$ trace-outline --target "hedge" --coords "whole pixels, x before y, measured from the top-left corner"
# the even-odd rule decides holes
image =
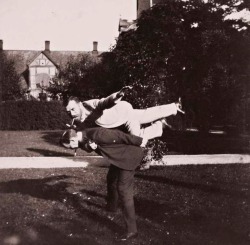
[[[63,105],[60,101],[47,101],[49,102],[41,101],[8,101],[0,103],[0,130],[42,130],[63,129],[65,128],[65,124],[70,122],[70,118],[67,114]]]

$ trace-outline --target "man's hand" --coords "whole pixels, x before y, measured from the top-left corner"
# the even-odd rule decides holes
[[[71,124],[66,124],[66,126],[70,129],[76,129],[76,125],[74,125],[74,119],[75,121],[74,117],[71,122]]]
[[[185,113],[182,109],[182,102],[180,97],[177,103],[176,102],[177,111],[178,111],[183,114],[185,114]]]
[[[131,86],[124,86],[117,94],[117,98],[121,98],[122,97],[131,90],[132,90],[133,87]]]
[[[76,129],[76,125],[74,125],[66,124],[66,127],[70,129]]]
[[[162,127],[163,129],[167,127],[167,128],[172,129],[174,128],[167,122],[165,118],[164,118],[160,120],[162,124]],[[177,110],[178,110],[178,109],[177,108]]]
[[[96,150],[97,148],[97,144],[94,142],[90,140],[89,141],[88,143],[89,145],[92,150]]]
[[[144,137],[143,138],[142,142],[140,146],[141,147],[143,148],[146,147],[147,142],[148,144],[148,139]]]

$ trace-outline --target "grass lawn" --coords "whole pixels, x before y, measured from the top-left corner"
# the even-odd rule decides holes
[[[247,135],[227,134],[222,134],[210,133],[204,134],[199,132],[179,131],[173,131],[169,130],[169,131],[165,130],[162,138],[168,144],[169,153],[173,152],[179,154],[177,153],[186,154],[229,154],[240,153],[238,154],[246,153],[250,154],[250,136],[246,134]]]
[[[196,132],[166,131],[162,138],[167,144],[169,150],[168,154],[210,154],[233,153],[250,153],[250,137],[248,136],[243,137],[222,135],[203,135]],[[32,157],[41,156],[71,156],[75,153],[72,150],[64,148],[58,143],[63,131],[53,131],[0,131],[0,136],[1,140],[0,145],[0,157],[15,157],[28,156]],[[94,155],[94,153],[88,153],[80,149],[76,152],[78,156],[90,155]]]
[[[242,165],[234,164],[230,165],[175,166],[153,167],[149,170],[137,172],[135,187],[135,202],[139,232],[139,238],[132,243],[140,245],[147,244],[163,245],[167,244],[186,245],[245,245],[250,244],[250,164]],[[0,244],[49,245],[81,245],[109,245],[118,244],[114,238],[115,234],[122,233],[124,226],[120,211],[113,220],[108,219],[108,214],[105,210],[106,184],[107,167],[87,167],[89,168],[65,169],[16,169],[0,170]]]
[[[155,167],[137,173],[135,187],[135,203],[138,220],[139,237],[133,244],[149,244],[204,245],[208,244],[219,245],[237,245],[250,244],[250,165],[234,165],[175,166]],[[107,167],[95,167],[91,166],[86,168],[46,169],[12,169],[0,170],[0,244],[27,245],[31,244],[54,245],[78,245],[111,245],[116,244],[115,235],[123,232],[124,226],[120,210],[112,221],[105,210],[106,184]],[[0,131],[1,142],[0,149],[0,157],[45,156],[72,156],[73,152],[60,146],[59,141],[62,131]],[[214,149],[216,153],[218,149],[227,151],[231,149],[237,153],[249,146],[249,139],[208,137],[206,138],[195,135],[170,136],[167,143],[177,149],[175,153],[182,153],[182,149],[188,149],[189,154],[199,147],[203,151]],[[90,155],[80,149],[77,156]],[[207,147],[212,144],[214,148]],[[240,147],[236,147],[238,141]]]
[[[54,130],[52,131],[0,131],[0,136],[1,140],[0,145],[0,157],[30,157],[51,156],[73,156],[74,152],[70,149],[66,149],[59,144],[60,138],[64,130]],[[90,155],[95,155],[92,153],[88,153],[80,149],[76,152],[79,156]]]

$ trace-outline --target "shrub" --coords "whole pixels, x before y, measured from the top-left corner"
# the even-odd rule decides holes
[[[65,124],[69,122],[69,118],[61,102],[57,101],[51,101],[47,102],[39,101],[8,101],[0,103],[0,130],[44,130],[61,129],[65,128]]]

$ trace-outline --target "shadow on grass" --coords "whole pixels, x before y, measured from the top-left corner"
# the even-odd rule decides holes
[[[63,131],[63,130],[59,131],[48,131],[42,132],[42,138],[45,142],[53,145],[60,146],[60,139],[62,135]]]
[[[71,237],[65,234],[65,231],[60,231],[49,226],[44,224],[36,224],[31,227],[26,227],[26,231],[23,231],[23,228],[19,227],[10,229],[10,227],[6,227],[1,229],[0,236],[0,240],[1,244],[5,245],[14,244],[20,244],[31,245],[35,244],[40,245],[53,245],[57,244],[64,245],[81,244],[92,245],[99,245],[99,243],[97,242],[87,234],[83,234],[82,238]],[[22,243],[13,243],[13,241],[19,241]],[[36,232],[39,231],[39,235],[38,232]]]
[[[172,186],[193,190],[197,190],[211,194],[229,195],[240,198],[247,198],[249,195],[249,193],[240,191],[237,189],[238,190],[231,189],[233,188],[228,189],[220,187],[215,184],[202,184],[194,183],[178,180],[170,179],[165,177],[141,174],[136,174],[135,177],[138,178],[148,181],[166,184]],[[250,185],[244,185],[241,187],[247,187]]]
[[[60,139],[64,131],[62,130],[60,130],[55,131],[42,131],[41,133],[40,140],[44,141],[44,148],[48,148],[48,146],[54,150],[47,149],[31,148],[27,148],[28,151],[32,151],[38,153],[43,156],[74,156],[74,150],[70,149],[67,149],[60,144]],[[77,154],[84,155],[95,155],[97,154],[93,152],[91,153],[85,152],[85,151],[79,148],[77,152]]]
[[[176,177],[172,179],[164,176],[168,176],[168,172],[161,172],[162,176],[153,176],[154,169],[149,172],[138,173],[136,177],[152,184],[157,183],[164,183],[164,189],[159,189],[160,197],[140,194],[135,197],[135,205],[137,215],[143,218],[138,221],[138,225],[143,232],[143,236],[138,244],[210,244],[218,245],[225,244],[231,245],[250,244],[247,235],[249,224],[248,220],[246,216],[247,210],[243,212],[238,205],[238,201],[220,194],[224,187],[215,191],[216,195],[203,195],[202,191],[213,194],[207,188],[205,183],[196,185],[187,181],[181,181],[181,173],[186,172],[193,177],[192,170],[180,172],[172,172]],[[98,229],[91,229],[92,226],[106,227],[113,232],[117,233],[121,230],[120,226],[106,218],[106,214],[102,212],[103,207],[100,204],[100,199],[105,198],[101,191],[91,190],[80,188],[79,192],[84,198],[69,191],[76,183],[75,179],[78,177],[67,175],[60,175],[39,179],[19,179],[0,183],[0,193],[16,193],[19,195],[28,196],[45,200],[55,201],[62,204],[67,208],[73,210],[79,219],[73,218],[68,215],[60,217],[61,212],[55,208],[54,215],[48,217],[48,224],[38,219],[34,219],[31,230],[28,234],[33,234],[39,231],[39,236],[35,242],[30,240],[26,233],[20,231],[17,227],[8,234],[9,230],[0,230],[0,238],[7,235],[17,234],[24,241],[28,241],[23,244],[43,244],[49,245],[60,244],[65,245],[82,244],[113,244],[106,237],[105,230]],[[73,230],[77,236],[71,238],[67,235]],[[94,239],[97,237],[103,239],[103,243],[99,239],[99,243]],[[242,185],[235,188],[240,191]],[[39,203],[43,209],[43,202]],[[56,224],[54,228],[50,223]],[[199,172],[194,173],[199,177]],[[17,212],[22,212],[21,207]],[[86,232],[84,228],[89,228]],[[224,205],[216,206],[221,203]],[[175,197],[178,192],[178,198]],[[234,184],[238,185],[238,181]],[[175,188],[167,188],[172,186]]]
[[[86,193],[88,195],[95,197],[106,198],[106,196],[102,194],[95,192],[97,191],[92,191],[84,189],[81,189],[81,192]]]
[[[155,227],[161,231],[158,236],[159,240],[154,244],[165,244],[163,241],[168,241],[166,244],[185,244],[189,245],[196,244],[212,244],[219,245],[223,244],[238,245],[238,244],[245,245],[249,244],[250,238],[249,239],[248,221],[248,217],[236,218],[242,215],[241,211],[229,212],[231,205],[225,206],[221,209],[219,206],[216,211],[216,215],[208,209],[207,210],[205,205],[195,203],[195,208],[190,201],[184,205],[181,200],[178,202],[169,201],[164,203],[160,203],[157,201],[139,198],[135,198],[135,206],[137,215],[145,220],[149,221],[148,225],[155,224],[159,224]],[[232,209],[237,208],[232,204]],[[242,223],[246,223],[242,227]],[[237,225],[240,221],[240,226]]]
[[[43,156],[62,156],[67,157],[72,156],[70,157],[74,156],[74,154],[72,150],[72,154],[64,152],[61,152],[49,150],[36,148],[27,148],[27,150],[33,152],[38,153]]]
[[[21,179],[5,182],[0,183],[0,193],[16,193],[46,200],[54,201],[62,203],[68,208],[73,209],[78,216],[85,221],[89,218],[89,224],[99,224],[104,227],[106,227],[110,230],[115,233],[119,233],[123,228],[121,227],[110,220],[105,216],[102,215],[101,212],[96,213],[96,210],[90,207],[92,206],[100,211],[103,207],[97,203],[91,201],[87,199],[84,199],[79,196],[69,192],[67,189],[73,185],[68,179],[73,177],[65,175],[61,175],[57,176],[49,177],[41,179]],[[40,227],[43,226],[39,223],[34,225],[39,228],[39,234],[42,228],[42,233],[47,240],[51,234],[52,243],[43,243],[46,244],[57,244],[56,241],[64,241],[64,236],[59,231],[55,232],[50,227],[46,226]],[[81,193],[87,192],[85,193],[96,196],[100,194],[94,192],[82,190]],[[77,225],[74,220],[69,220],[72,222],[73,230],[77,230]],[[86,237],[90,236],[87,231],[82,230],[78,233],[85,235],[84,232],[86,233]],[[84,244],[97,244],[92,238],[91,243],[84,240]],[[67,243],[67,238],[65,242],[59,244],[76,244],[74,243]]]
[[[172,178],[167,171],[163,172],[160,176],[155,176],[153,167],[151,170],[136,174],[136,178],[141,185],[158,187],[159,192],[150,192],[152,196],[135,196],[136,214],[144,220],[149,220],[148,225],[154,224],[158,224],[157,228],[163,230],[162,234],[171,234],[168,238],[166,235],[166,241],[171,238],[174,244],[228,244],[232,245],[241,244],[249,244],[250,239],[249,230],[249,210],[248,206],[249,200],[249,178],[246,179],[247,171],[243,177],[234,174],[229,175],[240,166],[235,166],[221,175],[219,169],[217,169],[218,176],[211,179],[209,175],[203,177],[197,170],[196,175],[198,183],[193,183],[192,175],[193,176],[191,168],[186,173],[178,171],[169,173],[176,176]],[[185,178],[190,177],[186,181],[181,179],[181,175]],[[203,167],[204,174],[209,174]],[[241,166],[242,170],[248,170]]]

